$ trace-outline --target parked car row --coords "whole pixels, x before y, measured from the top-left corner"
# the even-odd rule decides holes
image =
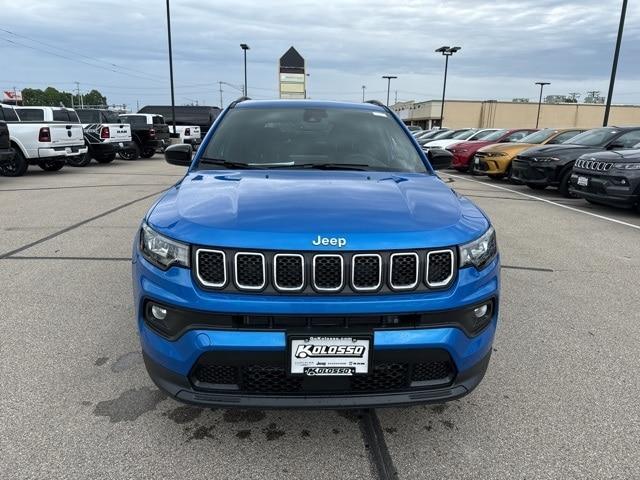
[[[158,151],[163,151],[172,142],[169,128],[162,115],[154,113],[120,114],[107,109],[74,109],[62,107],[36,106],[17,106],[1,105],[0,112],[2,143],[0,143],[0,175],[14,177],[24,175],[30,165],[36,165],[46,171],[57,171],[65,166],[84,167],[94,159],[100,163],[111,163],[118,155],[124,159],[150,158]],[[190,144],[195,147],[200,143],[201,125],[176,125],[176,141]]]
[[[475,133],[469,134],[474,129],[442,130],[423,132],[412,132],[423,148],[433,153],[443,148],[452,155],[451,168],[476,175],[485,175],[494,180],[505,180],[537,190],[554,187],[565,197],[583,198],[592,203],[640,209],[640,127],[603,127],[587,130],[577,128],[561,129],[502,129],[484,134],[486,130],[475,129]],[[437,140],[438,136],[454,141],[442,143]]]

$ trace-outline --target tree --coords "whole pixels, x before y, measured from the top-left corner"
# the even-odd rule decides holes
[[[60,91],[52,87],[47,87],[45,90],[26,88],[22,90],[23,102],[24,106],[58,106],[62,105],[68,107],[74,106],[76,108],[81,104],[80,97],[72,92]],[[96,106],[107,106],[107,98],[95,89],[82,96],[82,104]]]

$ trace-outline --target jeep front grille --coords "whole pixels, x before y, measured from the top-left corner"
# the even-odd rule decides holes
[[[613,166],[613,163],[609,162],[605,162],[593,160],[578,159],[575,163],[575,168],[580,168],[585,170],[589,170],[601,172],[605,172],[610,170]]]
[[[409,291],[425,291],[448,288],[455,281],[457,270],[457,248],[406,251],[354,252],[332,252],[322,253],[310,251],[296,252],[250,251],[238,251],[231,249],[215,249],[195,247],[193,254],[194,276],[198,284],[205,289],[242,292],[261,291],[272,294],[356,294],[387,293]]]

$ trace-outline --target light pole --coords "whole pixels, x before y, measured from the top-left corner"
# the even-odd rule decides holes
[[[247,94],[247,59],[246,54],[247,56],[247,50],[251,49],[250,48],[247,44],[243,43],[240,46],[244,53],[244,95],[246,98]]]
[[[173,76],[172,53],[171,27],[170,24],[170,4],[169,0],[166,0],[167,21],[168,43],[169,62],[170,72],[170,82],[171,96],[172,118],[173,131],[174,135],[176,134],[175,111],[174,87]]]
[[[541,106],[542,101],[543,89],[545,85],[550,85],[550,82],[535,82],[535,84],[540,86],[540,90],[538,106],[536,123],[536,127],[534,128],[538,128]]]
[[[619,56],[625,20],[627,4],[627,0],[623,0],[618,33],[614,55],[609,87],[606,103],[603,126],[607,126],[608,124],[612,98]]]
[[[441,129],[443,125],[443,116],[445,100],[446,87],[448,67],[448,61],[449,57],[460,50],[462,48],[458,46],[452,47],[447,46],[443,46],[435,50],[436,53],[441,53],[445,58],[445,66],[443,88],[441,107],[440,121],[440,125]]]
[[[364,104],[365,100],[365,94],[366,86],[364,85],[362,85],[362,101]]]
[[[390,81],[397,78],[397,76],[394,76],[386,75],[381,77],[384,79],[387,79],[388,82],[387,93],[386,105],[388,106],[389,105],[390,87]]]

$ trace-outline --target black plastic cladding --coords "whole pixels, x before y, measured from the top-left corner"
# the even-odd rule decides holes
[[[327,251],[307,251],[293,252],[289,251],[245,250],[200,246],[192,246],[192,274],[199,287],[205,290],[243,293],[262,292],[276,294],[308,295],[312,294],[343,295],[361,295],[387,293],[398,293],[414,291],[433,291],[447,289],[454,283],[457,277],[458,256],[456,247],[394,251],[380,251],[376,252],[366,251],[345,252]],[[237,252],[246,253],[260,253],[264,255],[266,279],[264,288],[251,290],[238,288],[235,279],[234,259]],[[340,255],[343,259],[343,276],[342,289],[335,291],[326,291],[314,289],[312,282],[313,257],[318,255]],[[274,258],[275,254],[284,255],[301,255],[304,259],[304,288],[295,291],[291,290],[284,291],[276,288],[274,284]],[[374,290],[366,291],[353,288],[351,277],[351,273],[354,255],[375,255],[380,255],[382,262],[382,279],[380,287]],[[226,281],[224,287],[208,287],[201,282],[196,274],[197,257],[199,249],[208,250],[219,250],[225,252],[226,272]],[[390,284],[390,259],[392,254],[405,254],[409,255],[414,253],[418,254],[418,281],[416,286],[408,289],[392,288]],[[428,251],[436,251],[450,249],[453,253],[453,276],[447,284],[439,287],[427,287],[426,282],[426,260]],[[323,261],[334,257],[320,257]],[[204,279],[211,283],[220,283],[211,281],[208,277]],[[287,287],[283,283],[279,283],[280,287]],[[363,288],[362,283],[356,286]],[[406,272],[401,276],[405,278]]]

